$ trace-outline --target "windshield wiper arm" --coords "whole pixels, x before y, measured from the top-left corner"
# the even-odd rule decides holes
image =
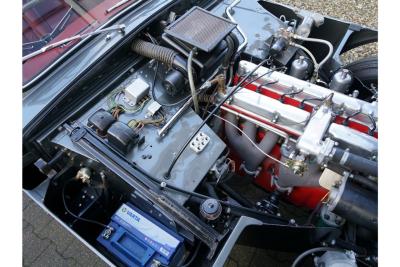
[[[24,62],[38,55],[55,48],[75,40],[83,39],[87,37],[99,34],[106,32],[118,30],[122,33],[126,32],[125,31],[125,27],[127,27],[123,24],[120,24],[112,26],[102,29],[87,33],[75,35],[73,36],[45,46],[38,50],[23,57],[22,60]]]
[[[109,8],[105,11],[106,13],[107,14],[111,12],[121,6],[130,1],[132,0],[122,0],[118,2],[114,5]]]

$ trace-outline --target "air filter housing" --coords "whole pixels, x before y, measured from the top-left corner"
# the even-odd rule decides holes
[[[209,52],[215,48],[236,26],[236,24],[224,18],[215,15],[197,6],[187,12],[174,22],[168,26],[165,30],[166,33],[171,36],[190,45],[198,48],[206,52]]]

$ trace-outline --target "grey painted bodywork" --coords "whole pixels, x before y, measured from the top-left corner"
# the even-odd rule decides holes
[[[200,130],[210,137],[210,142],[201,153],[197,153],[188,146],[172,170],[169,180],[165,180],[164,176],[168,169],[175,155],[179,150],[193,131],[195,131],[202,121],[200,117],[190,108],[174,125],[163,138],[159,137],[157,133],[157,127],[150,125],[146,126],[139,131],[140,135],[145,137],[145,143],[139,146],[135,146],[127,155],[125,159],[138,165],[150,175],[160,180],[160,182],[165,181],[170,184],[188,191],[194,191],[198,185],[225,149],[226,145],[215,133],[211,128],[206,125]],[[129,77],[118,87],[124,88],[131,84],[135,79],[140,78],[151,86],[154,75],[155,68],[154,64],[148,63]],[[78,124],[87,125],[88,118],[99,109],[109,110],[106,97],[92,107],[83,115],[78,120]],[[69,136],[62,132],[52,141],[55,143],[81,154],[83,153],[71,141]],[[150,101],[144,107],[141,111],[135,114],[121,114],[118,120],[126,124],[131,120],[139,120],[145,118]],[[188,197],[187,194],[181,194],[177,192],[167,193],[180,204],[184,204]],[[179,106],[175,107],[163,107],[167,121],[176,113]],[[155,94],[163,98],[164,91],[161,81],[163,79],[157,79],[155,86]],[[160,64],[159,77],[165,73],[164,68]],[[151,154],[151,158],[147,157]],[[90,157],[90,155],[84,155]]]
[[[242,0],[238,5],[233,8],[233,16],[242,29],[246,29],[246,33],[248,40],[248,44],[243,52],[259,60],[265,59],[269,51],[269,45],[276,30],[282,27],[286,27],[283,22],[276,18],[276,17],[266,10],[254,0]],[[225,9],[229,6],[231,1],[224,1],[213,9],[211,12],[222,17],[225,13]],[[235,30],[236,35],[241,42],[243,41],[243,37]],[[257,24],[257,27],[253,26]]]
[[[264,224],[260,221],[256,219],[249,217],[245,216],[241,216],[238,221],[236,225],[232,231],[224,246],[222,248],[215,261],[212,266],[215,267],[223,266],[227,259],[232,249],[239,238],[241,234],[244,230],[247,227],[251,225],[260,225]]]
[[[69,87],[74,82],[76,78],[84,74],[88,69],[94,65],[118,43],[125,37],[117,32],[111,33],[112,39],[107,41],[104,35],[97,36],[93,41],[88,43],[81,49],[77,51],[64,63],[31,89],[24,97],[23,102],[23,126],[24,128],[51,103],[58,98],[64,89]],[[157,14],[173,2],[172,0],[156,0],[154,1],[147,1],[125,17],[116,22],[118,24],[126,24],[125,35],[135,32],[139,27],[151,17]]]

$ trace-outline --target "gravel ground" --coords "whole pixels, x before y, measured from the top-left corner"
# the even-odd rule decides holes
[[[97,257],[64,229],[28,198],[24,196],[23,201],[23,258],[24,266],[106,266]],[[305,9],[312,10],[330,16],[365,25],[373,28],[377,28],[377,0],[338,0],[332,1],[310,0],[280,0],[279,2]],[[289,266],[293,255],[289,254],[251,248],[243,246],[235,246],[226,265],[230,267],[235,267],[250,266],[255,267],[260,266]],[[373,55],[377,53],[377,45],[373,44],[349,51],[344,57],[346,61],[352,60],[369,55]]]
[[[309,0],[280,0],[275,2],[277,2],[320,13],[324,15],[367,26],[374,29],[378,28],[378,0],[339,0],[331,1]],[[372,43],[349,51],[343,54],[342,57],[344,63],[351,62],[369,55],[377,55],[377,43]]]

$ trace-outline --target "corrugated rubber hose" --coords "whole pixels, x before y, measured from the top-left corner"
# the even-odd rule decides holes
[[[139,39],[135,39],[137,40],[134,40],[131,46],[132,50],[138,54],[142,55],[142,56],[154,59],[162,62],[168,64],[171,68],[175,58],[178,53],[172,49],[157,45],[153,44],[154,43],[144,41]]]
[[[188,77],[187,65],[187,61],[175,51],[169,48],[154,44],[150,42],[144,41],[140,39],[133,40],[131,47],[132,51],[142,56],[156,60],[162,62],[166,64],[171,68],[172,67],[177,70],[181,72],[184,76]],[[194,70],[193,71],[194,80],[196,80],[196,74]]]

